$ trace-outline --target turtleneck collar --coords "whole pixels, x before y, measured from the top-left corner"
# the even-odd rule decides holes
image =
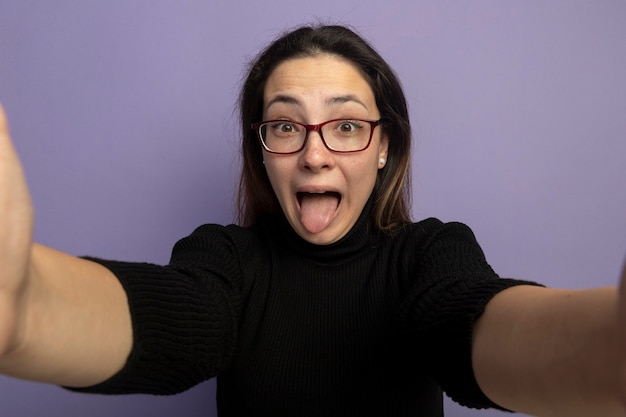
[[[356,255],[366,249],[375,245],[376,238],[378,234],[373,224],[372,219],[373,197],[370,196],[357,221],[350,231],[338,241],[334,243],[326,245],[319,245],[308,242],[301,237],[295,232],[282,212],[280,216],[273,223],[274,235],[284,242],[286,249],[298,255],[315,261],[332,262],[341,261]]]

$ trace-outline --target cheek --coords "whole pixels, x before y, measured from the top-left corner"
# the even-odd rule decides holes
[[[265,168],[272,187],[275,191],[277,188],[277,181],[280,177],[281,176],[277,174],[275,166],[271,166],[266,162]]]
[[[354,165],[346,170],[346,177],[348,182],[354,187],[360,191],[369,193],[373,189],[376,179],[378,171],[378,159],[372,160],[368,159],[366,160]]]
[[[269,157],[268,159],[266,156],[265,163],[265,168],[272,187],[276,195],[280,198],[281,194],[281,189],[283,193],[286,188],[287,188],[289,175],[288,174],[289,170],[284,161],[278,160],[275,158]]]

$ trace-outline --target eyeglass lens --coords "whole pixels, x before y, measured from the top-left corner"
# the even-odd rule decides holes
[[[263,143],[269,151],[279,153],[289,153],[296,152],[302,149],[307,138],[313,130],[318,131],[327,147],[333,151],[342,152],[352,152],[365,149],[371,140],[372,124],[378,123],[364,120],[346,119],[328,121],[319,125],[306,125],[296,122],[279,120],[266,122],[259,125],[258,132]]]

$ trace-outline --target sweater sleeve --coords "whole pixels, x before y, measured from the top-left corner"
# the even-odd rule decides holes
[[[421,223],[427,236],[416,250],[415,264],[416,278],[401,306],[401,312],[408,325],[417,350],[425,360],[425,367],[450,398],[462,405],[473,408],[502,408],[488,399],[477,384],[472,367],[472,333],[474,322],[483,312],[488,301],[502,290],[518,285],[539,285],[528,281],[499,278],[489,265],[471,230],[461,223],[442,223],[434,218]]]
[[[228,366],[236,342],[239,311],[240,264],[236,245],[222,226],[203,226],[175,245],[169,265],[164,266],[142,263],[122,262],[90,258],[110,269],[120,281],[128,297],[133,329],[133,347],[126,364],[122,370],[108,380],[94,386],[85,388],[68,388],[76,391],[109,394],[142,393],[164,395],[179,393],[224,371]]]

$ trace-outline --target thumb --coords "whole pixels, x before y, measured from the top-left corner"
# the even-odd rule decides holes
[[[14,148],[10,139],[10,137],[7,119],[2,105],[0,102],[0,163],[5,164],[9,162],[13,159],[17,157]]]

